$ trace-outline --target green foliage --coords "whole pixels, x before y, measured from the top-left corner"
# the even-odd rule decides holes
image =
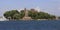
[[[8,20],[8,17],[12,17],[10,18],[13,19],[13,17],[15,14],[19,14],[20,13],[16,10],[11,10],[13,11],[8,11],[4,13],[4,18],[5,16]]]
[[[42,12],[38,12],[33,9],[31,10],[29,10],[28,15],[29,16],[33,19],[54,19],[57,18],[53,15],[47,14],[49,13]],[[8,17],[11,17],[11,19],[22,19],[23,18],[25,14],[24,10],[22,10],[19,12],[16,10],[11,10],[13,11],[8,11],[4,13],[4,18],[5,16],[8,20]]]
[[[54,16],[53,16],[47,13],[43,12],[39,12],[35,11],[36,12],[29,11],[29,16],[33,18],[31,19],[54,19],[56,17]]]
[[[19,19],[17,20],[21,19],[21,18],[20,14],[16,14],[12,17],[15,19]]]
[[[23,18],[25,14],[23,9],[22,11],[21,9],[20,14],[21,18]]]

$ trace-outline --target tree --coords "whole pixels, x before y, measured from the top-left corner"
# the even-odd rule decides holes
[[[4,17],[8,19],[8,17],[11,17],[11,15],[10,11],[8,11],[4,13]]]
[[[19,14],[20,13],[16,10],[11,10],[13,11],[8,11],[4,13],[4,18],[5,16],[8,20],[8,17],[12,17],[10,18],[13,19],[13,17],[15,14]]]
[[[21,10],[20,12],[21,20],[23,18],[25,14],[24,10]]]
[[[32,18],[33,19],[54,19],[57,18],[53,15],[48,14],[48,13],[35,11],[35,9],[32,9],[28,10],[28,16]],[[8,20],[9,18],[12,19],[18,19],[18,20],[23,18],[25,14],[25,10],[21,10],[19,13],[17,10],[14,10],[10,11],[6,11],[4,14],[4,18],[5,16]]]
[[[20,20],[18,19],[22,19],[21,18],[20,14],[14,14],[13,19]]]

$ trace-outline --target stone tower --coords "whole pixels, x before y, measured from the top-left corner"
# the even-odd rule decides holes
[[[25,9],[24,13],[25,11],[25,17],[28,17],[28,9],[27,11],[25,7],[24,11]]]
[[[25,17],[24,15],[23,20],[31,20],[31,17],[28,16],[28,11],[25,7],[24,11],[25,13]]]

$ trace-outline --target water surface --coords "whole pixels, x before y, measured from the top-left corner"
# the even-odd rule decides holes
[[[21,21],[0,21],[0,30],[60,30],[60,20],[44,20],[40,21],[36,20],[26,21],[19,20]]]

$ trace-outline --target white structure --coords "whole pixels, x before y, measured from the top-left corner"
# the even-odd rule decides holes
[[[36,11],[40,12],[40,8],[38,7],[34,8]]]
[[[17,11],[20,12],[22,10],[24,10],[24,8],[22,8]]]
[[[0,21],[9,21],[4,17],[0,17]]]
[[[58,16],[56,16],[56,20],[58,20]]]

